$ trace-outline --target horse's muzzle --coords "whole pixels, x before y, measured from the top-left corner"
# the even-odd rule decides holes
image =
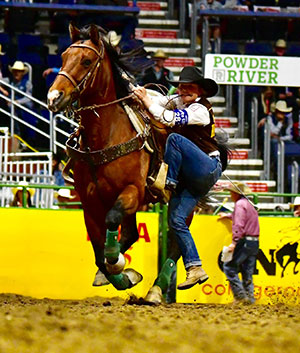
[[[58,111],[62,110],[64,103],[64,98],[65,96],[63,91],[59,91],[55,89],[53,90],[48,92],[47,99],[48,109],[54,112],[58,112]]]

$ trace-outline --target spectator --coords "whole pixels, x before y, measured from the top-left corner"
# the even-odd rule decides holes
[[[283,87],[274,87],[274,88],[276,95],[276,100],[282,100],[293,101],[294,93],[295,88]],[[280,57],[285,56],[287,51],[287,44],[285,40],[283,39],[279,39],[275,42],[274,51],[274,55]]]
[[[116,31],[109,31],[105,37],[104,37],[110,45],[114,47],[117,51],[119,54],[121,51],[119,44],[122,36],[117,34]]]
[[[291,206],[293,209],[294,218],[295,217],[300,217],[300,196],[297,196],[295,199],[293,204],[291,204]]]
[[[263,87],[260,94],[258,98],[258,117],[261,118],[266,116],[274,112],[275,108],[275,101],[276,103],[275,97],[275,93],[273,87],[268,86],[264,86],[266,87]]]
[[[148,88],[158,91],[162,93],[166,93],[172,86],[168,80],[172,81],[174,78],[173,72],[163,66],[165,61],[168,57],[163,50],[159,49],[154,53],[151,57],[154,62],[154,65],[145,71],[145,73],[141,79],[139,83],[143,86],[150,83],[157,84],[155,85],[148,86]],[[161,85],[164,87],[156,86],[156,85]],[[165,86],[167,90],[165,92],[164,88]]]
[[[59,208],[72,208],[72,209],[76,208],[76,209],[80,208],[80,205],[68,205],[64,203],[75,202],[80,201],[78,196],[73,194],[72,193],[70,189],[59,189],[57,193],[55,193],[55,197],[57,200],[59,204]]]
[[[223,212],[219,213],[219,220],[230,219],[232,220],[232,241],[227,250],[232,253],[232,260],[225,262],[223,266],[224,272],[230,284],[234,297],[236,301],[244,301],[250,303],[255,303],[254,294],[253,275],[255,267],[256,258],[259,248],[259,226],[258,213],[246,197],[245,195],[251,191],[243,182],[233,182],[226,190],[230,191],[232,201],[236,204],[233,213],[228,214]],[[242,275],[242,282],[239,278],[238,274],[240,271]]]
[[[271,126],[270,131],[271,129],[271,140],[273,144],[278,142],[278,140],[293,142],[293,121],[290,113],[292,112],[292,108],[287,106],[286,102],[282,100],[276,101],[275,110],[275,114],[269,115],[265,118],[261,119],[258,124],[258,128],[262,127],[265,123],[268,118],[269,123],[270,121]]]
[[[13,202],[12,200],[11,206],[14,207],[24,207],[23,205],[23,187],[28,186],[28,183],[25,181],[20,181],[18,187],[13,189],[12,191],[14,195]],[[35,190],[30,188],[27,188],[26,191],[26,205],[25,207],[32,207],[32,200],[31,200],[35,193]]]
[[[13,76],[9,78],[4,78],[4,80],[14,87],[30,96],[32,95],[32,84],[27,75],[28,71],[28,67],[24,65],[23,61],[15,61],[13,66],[8,66],[9,70]],[[32,115],[30,115],[21,108],[15,107],[15,114],[21,119],[34,126],[37,124],[37,119]],[[15,92],[15,96],[14,99],[16,104],[22,105],[30,109],[34,108],[33,107],[33,103],[31,99],[19,93]],[[31,129],[21,126],[15,122],[15,133],[23,135],[32,139],[35,137],[35,132]],[[8,102],[7,104],[9,108],[12,103]]]
[[[220,23],[220,18],[218,17],[214,17],[210,16],[208,22],[209,20],[209,37],[211,48],[209,49],[213,52],[215,52],[215,43],[216,41],[220,41],[221,36]],[[196,9],[197,13],[201,10],[220,10],[224,7],[222,5],[219,1],[213,0],[201,0],[196,3]],[[198,28],[198,33],[202,33],[202,29]]]
[[[52,172],[55,179],[54,183],[57,185],[62,186],[66,185],[62,175],[63,165],[61,161],[61,159],[58,154],[53,154],[52,161]]]
[[[282,39],[278,39],[275,43],[274,50],[276,56],[285,56],[287,50],[287,46],[286,41]]]

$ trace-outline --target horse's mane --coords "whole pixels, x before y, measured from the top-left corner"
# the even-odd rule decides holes
[[[140,73],[147,68],[152,64],[151,60],[148,61],[138,60],[146,57],[148,53],[145,50],[143,46],[141,46],[125,53],[118,53],[114,46],[113,46],[104,39],[104,35],[108,33],[101,27],[96,25],[98,29],[100,36],[111,63],[113,74],[114,81],[116,84],[116,92],[117,98],[121,98],[127,96],[130,91],[129,85],[130,81],[122,77],[122,72],[126,73],[128,77]],[[90,29],[91,25],[83,27],[80,31],[80,39],[85,40],[90,39]]]

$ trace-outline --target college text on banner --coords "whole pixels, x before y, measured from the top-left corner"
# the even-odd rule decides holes
[[[279,303],[300,304],[300,218],[270,217],[260,217],[260,243],[255,272],[253,277],[254,285],[254,294],[258,304],[274,304]],[[221,252],[224,245],[229,245],[231,241],[231,220],[217,221],[218,216],[195,215],[190,228],[194,238],[204,269],[210,277],[203,285],[196,285],[188,290],[181,291],[177,290],[176,296],[177,302],[184,303],[229,303],[233,301],[233,296],[228,282],[225,275],[222,270]],[[178,271],[177,282],[180,283],[185,280],[186,273],[181,259],[178,265]]]

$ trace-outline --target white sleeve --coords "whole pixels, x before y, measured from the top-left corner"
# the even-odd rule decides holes
[[[192,103],[189,107],[182,109],[168,110],[162,106],[154,102],[149,108],[150,113],[152,114],[154,118],[163,124],[171,127],[175,125],[208,125],[210,122],[210,118],[209,113],[207,109],[204,105],[197,103]]]

